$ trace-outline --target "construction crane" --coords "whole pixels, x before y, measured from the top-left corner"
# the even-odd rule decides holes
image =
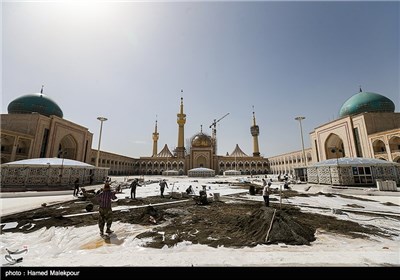
[[[226,114],[217,120],[218,119],[214,119],[213,123],[208,127],[212,128],[212,138],[214,149],[214,154],[216,154],[217,147],[216,142],[216,127],[217,123],[230,114],[231,113],[228,113]]]

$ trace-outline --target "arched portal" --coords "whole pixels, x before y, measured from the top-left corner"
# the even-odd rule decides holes
[[[197,157],[194,165],[195,168],[200,167],[204,167],[208,168],[207,164],[207,160],[206,157],[205,157],[201,155],[202,156]]]
[[[385,153],[386,155],[386,148],[384,142],[381,140],[375,140],[372,145],[373,145],[374,154],[380,154]]]
[[[400,152],[400,137],[395,136],[389,139],[389,145],[391,153],[398,152]]]
[[[77,160],[77,150],[78,146],[77,142],[74,137],[70,134],[68,134],[61,139],[58,150],[58,153],[57,157],[62,158]]]
[[[325,143],[325,147],[326,159],[338,158],[343,157],[345,156],[345,152],[344,148],[343,141],[338,135],[331,133],[333,134],[330,134]]]

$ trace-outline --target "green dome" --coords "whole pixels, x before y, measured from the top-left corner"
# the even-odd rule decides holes
[[[376,93],[370,92],[359,92],[348,99],[342,106],[339,113],[339,117],[343,117],[348,115],[352,115],[367,112],[395,112],[395,105],[391,100],[384,96]]]
[[[44,94],[40,93],[33,93],[35,94],[30,94],[19,97],[11,102],[8,106],[8,114],[29,114],[33,112],[36,112],[42,115],[48,116],[55,115],[61,118],[63,117],[63,113],[60,108],[54,101]]]

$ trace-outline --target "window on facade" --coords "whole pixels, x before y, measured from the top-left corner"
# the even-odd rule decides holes
[[[373,182],[371,167],[352,167],[353,175],[354,180],[355,184],[372,184]]]

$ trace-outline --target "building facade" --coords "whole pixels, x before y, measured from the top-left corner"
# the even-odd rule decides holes
[[[372,158],[385,160],[391,162],[400,163],[400,113],[396,113],[394,103],[386,97],[376,93],[364,92],[360,88],[360,92],[349,98],[342,106],[339,112],[339,118],[335,120],[317,127],[309,133],[311,148],[305,149],[307,161],[303,161],[302,151],[296,151],[272,157],[269,158],[271,166],[271,171],[275,174],[295,174],[295,170],[299,168],[304,168],[326,160],[346,157],[355,158]]]
[[[11,102],[8,107],[8,114],[1,114],[1,164],[5,163],[34,158],[62,158],[80,161],[95,166],[98,149],[92,149],[93,134],[86,128],[63,118],[63,113],[58,104],[44,94],[42,88],[41,92],[22,96]],[[178,133],[178,144],[172,153],[166,144],[159,153],[157,148],[159,136],[156,123],[153,135],[153,148],[151,156],[135,158],[99,150],[98,168],[109,168],[108,175],[160,175],[167,171],[171,174],[186,175],[190,169],[202,167],[212,169],[218,175],[229,169],[235,169],[244,174],[263,174],[269,172],[269,163],[267,159],[260,156],[258,140],[259,130],[253,111],[253,125],[250,129],[254,147],[252,156],[246,155],[237,144],[232,153],[224,156],[216,154],[216,135],[209,136],[201,131],[197,134],[191,137],[189,147],[184,147],[186,116],[184,109],[183,98],[181,98],[180,109],[177,115]]]
[[[241,174],[265,174],[270,172],[268,159],[260,156],[258,140],[259,128],[256,122],[255,114],[253,111],[253,126],[250,128],[253,139],[253,155],[249,156],[242,151],[237,144],[231,154],[224,155],[217,155],[217,150],[216,145],[217,141],[215,132],[210,136],[201,131],[190,138],[188,147],[184,147],[184,127],[186,123],[186,115],[184,112],[183,98],[181,98],[180,110],[177,115],[178,133],[178,145],[172,153],[166,144],[159,153],[157,148],[158,144],[159,134],[157,130],[157,121],[153,135],[153,149],[152,156],[148,157],[140,157],[136,165],[138,168],[134,173],[144,175],[175,174],[184,175],[188,174],[188,171],[197,168],[205,168],[214,170],[216,175],[223,175],[224,171],[234,169],[241,172]]]
[[[150,156],[134,158],[100,150],[98,167],[109,168],[109,175],[152,175],[171,174],[186,175],[189,170],[196,168],[206,168],[214,170],[216,175],[223,175],[225,171],[238,171],[242,174],[289,174],[296,175],[298,170],[303,174],[307,167],[322,161],[334,158],[350,157],[373,158],[400,163],[400,113],[396,113],[394,103],[386,97],[376,93],[359,91],[344,103],[340,110],[339,118],[315,128],[309,135],[312,147],[305,149],[304,154],[300,150],[266,158],[260,156],[258,138],[260,131],[253,111],[253,123],[249,130],[254,144],[252,155],[248,155],[241,150],[238,143],[230,154],[218,155],[216,145],[217,141],[214,129],[211,136],[201,131],[190,138],[188,146],[184,147],[186,118],[184,110],[183,98],[181,98],[177,119],[178,129],[177,146],[172,152],[165,143],[162,150],[158,152],[159,135],[156,122],[153,134],[153,148]],[[97,149],[92,149],[93,134],[87,128],[64,119],[62,110],[56,103],[43,93],[43,88],[40,93],[21,96],[10,103],[8,107],[8,114],[1,114],[1,163],[36,158],[62,158],[80,161],[93,165],[96,163]]]
[[[87,128],[69,121],[62,118],[62,112],[56,103],[42,93],[37,93],[21,97],[11,102],[8,108],[9,114],[1,114],[1,163],[34,158],[48,158],[55,157],[76,160],[87,163],[89,163],[93,135]]]

